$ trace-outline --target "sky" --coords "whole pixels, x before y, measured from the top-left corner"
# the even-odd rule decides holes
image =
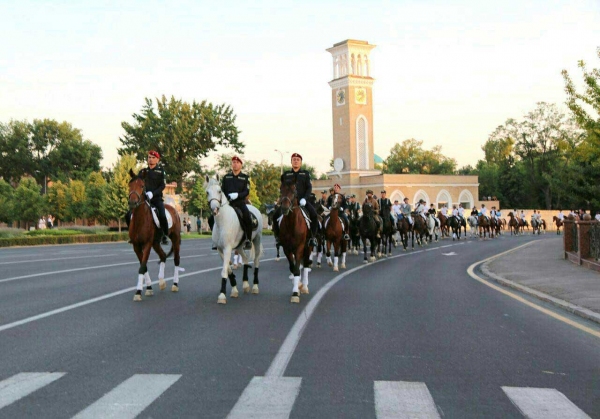
[[[483,158],[481,147],[495,128],[510,118],[520,119],[542,101],[557,104],[566,114],[564,84],[560,71],[566,69],[577,84],[583,79],[577,65],[579,59],[598,69],[600,64],[595,51],[600,44],[600,0],[464,1],[437,0],[255,1],[27,1],[0,0],[0,121],[44,119],[67,121],[103,149],[103,167],[111,167],[117,160],[123,121],[133,122],[132,115],[142,109],[145,98],[168,97],[230,105],[235,112],[246,159],[280,164],[282,150],[286,164],[291,152],[298,152],[320,172],[326,172],[333,157],[331,102],[332,56],[325,50],[345,39],[358,39],[377,45],[370,54],[373,95],[375,153],[386,159],[394,144],[410,138],[421,139],[426,150],[441,144],[444,155],[456,159],[459,168]],[[212,166],[210,157],[202,163]]]

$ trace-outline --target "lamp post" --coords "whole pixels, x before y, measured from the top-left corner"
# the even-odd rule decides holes
[[[47,174],[45,174],[44,177],[44,195],[48,194],[47,193]],[[38,170],[35,170],[36,173],[42,173]]]
[[[283,174],[283,154],[288,152],[283,152],[277,149],[274,150],[274,151],[279,153],[280,155],[281,160],[280,161],[280,174]]]

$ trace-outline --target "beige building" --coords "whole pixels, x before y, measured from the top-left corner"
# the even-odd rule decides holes
[[[320,191],[339,183],[346,194],[355,194],[361,203],[368,189],[372,189],[377,197],[384,188],[392,202],[397,199],[401,201],[407,196],[411,205],[423,198],[429,204],[434,203],[438,209],[445,203],[451,209],[453,204],[462,203],[464,208],[480,207],[478,187],[478,176],[443,175],[383,174],[375,168],[374,157],[373,116],[373,98],[372,89],[374,81],[371,75],[372,70],[370,52],[375,46],[365,41],[353,40],[345,40],[328,49],[333,59],[333,79],[329,83],[331,88],[333,139],[334,172],[328,173],[329,180],[313,180],[313,192],[320,198]],[[486,207],[499,206],[498,201],[485,201]]]

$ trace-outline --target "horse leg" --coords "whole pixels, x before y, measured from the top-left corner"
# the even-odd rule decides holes
[[[346,262],[347,246],[347,242],[342,240],[341,249],[342,255],[341,253],[342,258],[340,267],[341,269],[345,269],[346,267]]]
[[[301,249],[297,250],[294,256],[296,263],[294,263],[293,272],[293,288],[292,292],[291,303],[299,303],[300,301],[299,293],[300,275],[300,268],[303,255],[303,246]]]
[[[141,295],[142,293],[144,283],[145,275],[147,271],[147,260],[148,260],[151,248],[151,245],[146,244],[142,247],[137,245],[133,247],[140,262],[140,266],[138,272],[138,280],[136,289],[136,293],[134,294],[133,301],[142,301]]]
[[[161,246],[159,242],[154,242],[152,246],[155,251],[159,256],[160,261],[159,264],[159,271],[158,275],[159,283],[159,289],[163,291],[166,287],[166,282],[164,279],[164,274],[166,258],[166,255]],[[150,285],[150,293],[148,293],[148,288],[145,295],[152,295],[152,290]],[[162,251],[162,256],[161,254]]]
[[[309,294],[308,283],[308,275],[311,271],[311,268],[307,267],[301,267],[300,271],[301,273],[301,279],[298,287],[300,294]],[[304,262],[306,263],[308,262],[306,256]]]
[[[333,264],[331,257],[331,248],[332,244],[331,240],[327,239],[326,240],[326,246],[325,246],[327,261],[328,266],[332,268]]]
[[[220,304],[226,304],[226,286],[228,277],[230,273],[233,274],[232,270],[230,268],[229,263],[231,256],[232,250],[230,246],[226,246],[223,250],[219,250],[219,253],[222,258],[223,263],[223,267],[221,273],[221,287],[217,303]],[[231,296],[233,297],[234,293],[233,288],[232,289]]]
[[[334,252],[333,269],[334,273],[339,271],[339,264],[338,266],[339,261],[340,249],[341,246],[338,239],[333,244]]]

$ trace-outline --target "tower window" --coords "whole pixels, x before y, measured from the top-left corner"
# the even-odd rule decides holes
[[[368,148],[367,131],[367,120],[362,116],[358,118],[356,126],[357,152],[357,164],[359,170],[364,170],[368,169],[368,156],[369,152]]]

